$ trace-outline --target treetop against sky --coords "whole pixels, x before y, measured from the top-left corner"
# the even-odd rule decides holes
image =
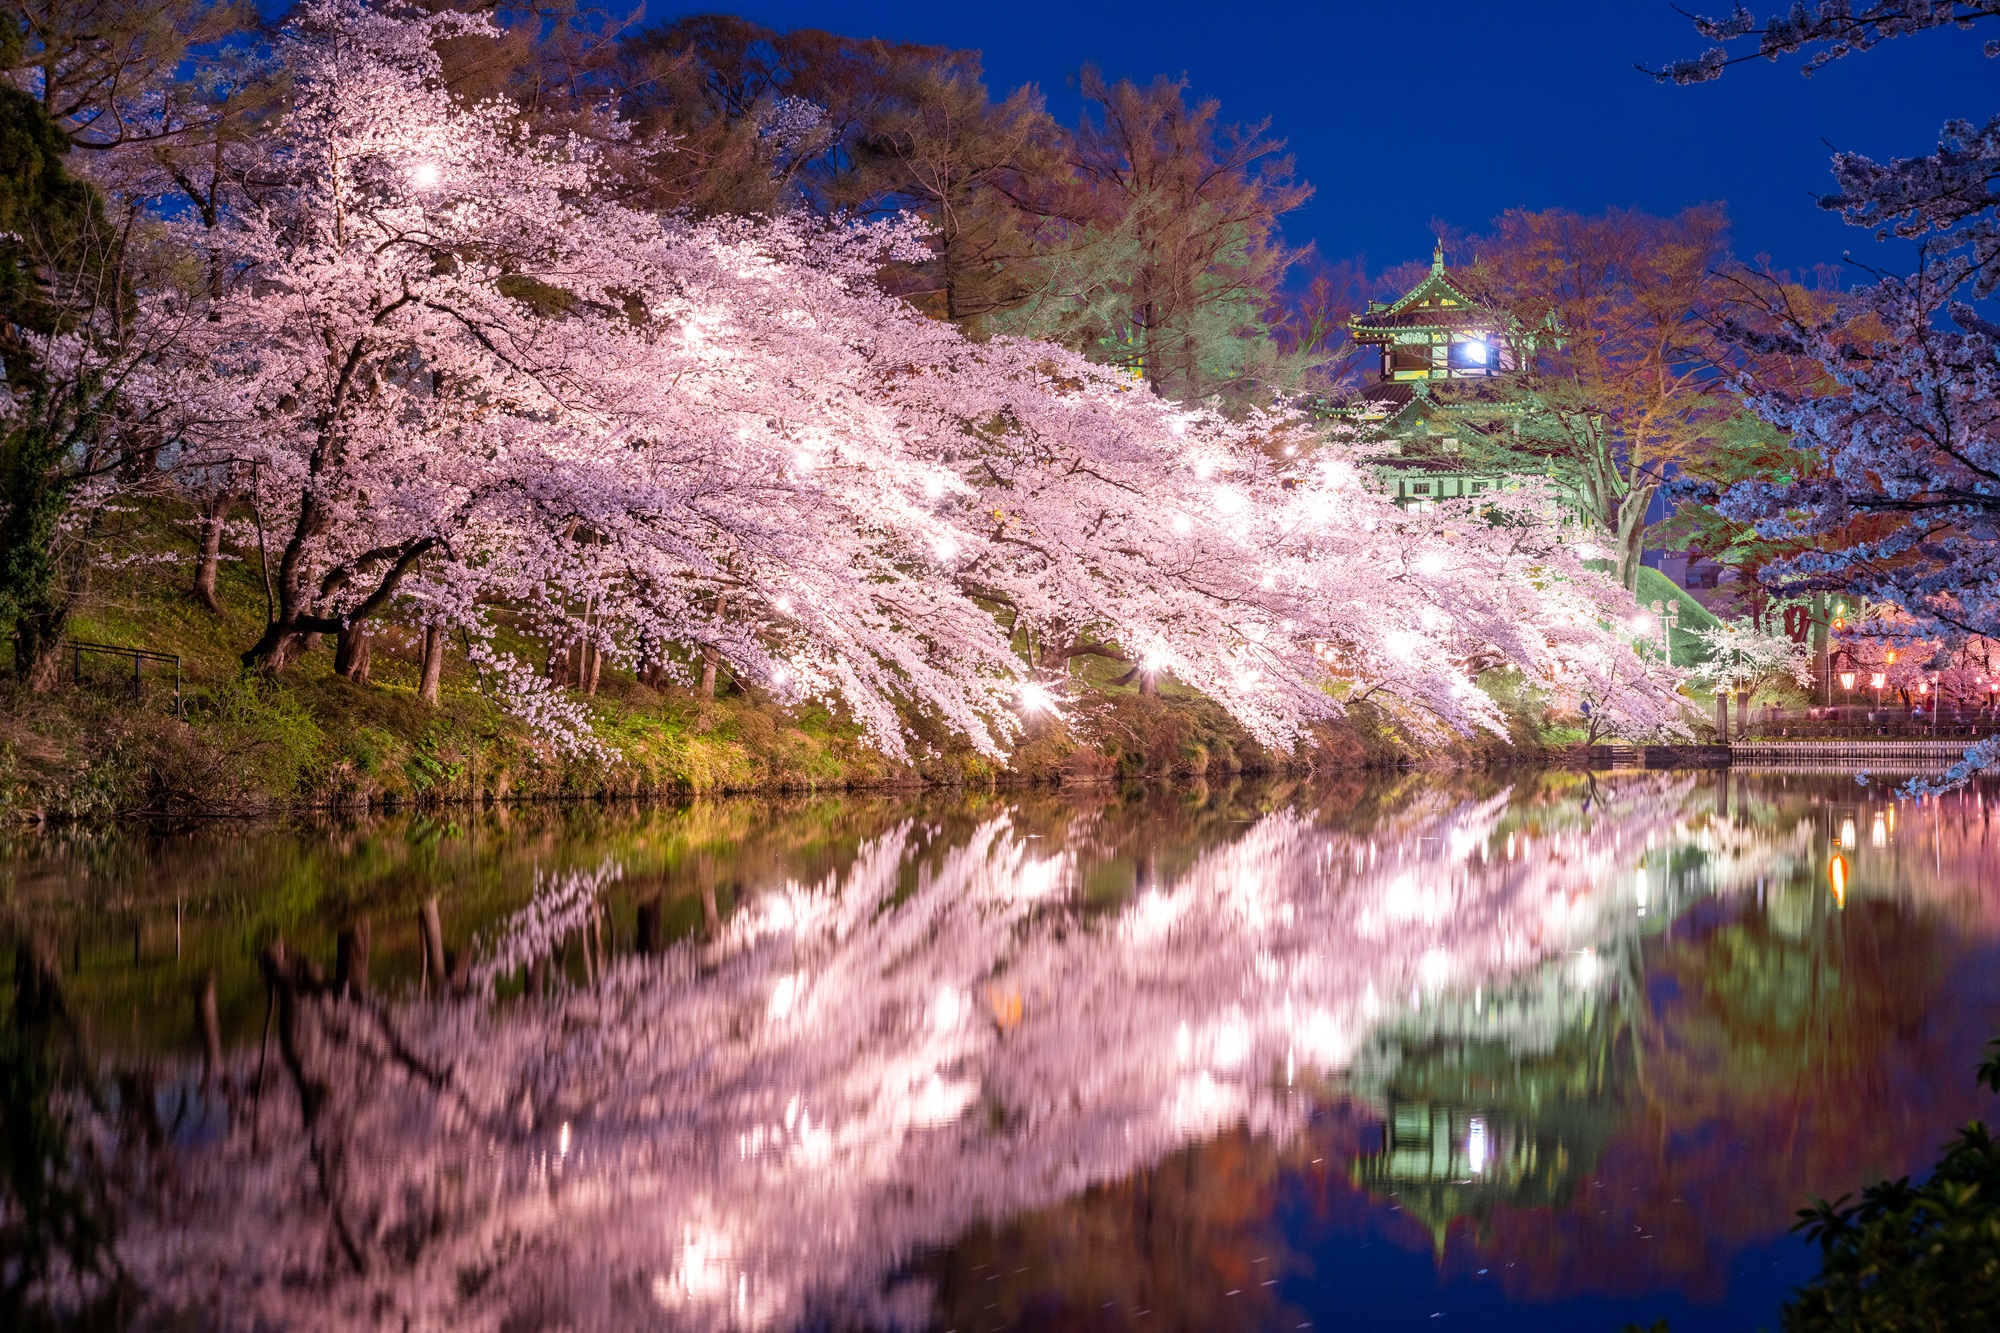
[[[1614,5],[1556,0],[1526,9],[1444,0],[1423,6],[1238,4],[1221,23],[1213,6],[1173,0],[1146,9],[1033,1],[1005,6],[930,6],[899,0],[753,0],[729,6],[650,0],[648,23],[721,8],[777,30],[800,28],[976,49],[996,96],[1028,81],[1039,85],[1058,120],[1075,123],[1081,66],[1094,62],[1111,79],[1186,75],[1191,96],[1219,98],[1224,120],[1254,123],[1268,116],[1317,195],[1283,224],[1287,238],[1334,260],[1365,253],[1374,268],[1424,256],[1433,220],[1471,231],[1509,208],[1636,206],[1666,216],[1694,203],[1724,202],[1734,223],[1736,251],[1797,269],[1861,252],[1864,238],[1812,204],[1831,189],[1829,144],[1883,158],[1928,150],[1946,118],[1965,115],[1976,91],[2000,85],[2000,69],[1954,29],[1920,33],[1800,78],[1798,58],[1691,89],[1659,84],[1639,70],[1698,55],[1707,44],[1667,0],[1632,0]]]

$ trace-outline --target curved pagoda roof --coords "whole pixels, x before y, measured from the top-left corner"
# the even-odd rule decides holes
[[[1442,241],[1435,247],[1431,272],[1406,294],[1389,304],[1371,302],[1369,310],[1351,317],[1348,325],[1356,343],[1386,343],[1398,340],[1395,335],[1418,331],[1448,334],[1476,329],[1491,330],[1496,320],[1452,280],[1445,265]]]

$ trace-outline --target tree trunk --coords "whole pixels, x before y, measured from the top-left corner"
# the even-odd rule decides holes
[[[1751,691],[1739,690],[1737,696],[1736,735],[1738,739],[1747,739],[1749,726]]]
[[[337,937],[335,987],[338,992],[355,997],[366,996],[370,986],[370,963],[372,932],[369,920],[364,916]]]
[[[661,953],[661,901],[656,897],[638,905],[637,913],[636,950],[641,957],[651,957]]]
[[[421,905],[419,925],[423,943],[426,974],[443,993],[447,977],[440,914],[437,899],[430,896]]]
[[[585,682],[585,692],[587,696],[593,696],[597,693],[601,671],[603,654],[601,648],[593,644],[587,646],[588,662],[587,678]]]
[[[439,704],[442,666],[444,658],[445,632],[441,626],[426,626],[423,640],[419,693],[420,701],[433,706]]]
[[[61,646],[68,619],[67,608],[44,607],[19,611],[16,621],[16,675],[32,693],[48,693],[59,685],[62,662]]]
[[[363,686],[369,682],[372,636],[372,631],[366,622],[356,620],[342,626],[337,635],[334,667],[336,674]]]
[[[220,1082],[228,1092],[219,1022],[216,976],[210,970],[197,988],[196,997],[197,1017],[203,1043],[203,1069],[201,1086],[204,1095]]]
[[[702,657],[703,663],[700,684],[700,696],[705,699],[714,699],[719,655],[713,647],[704,645],[702,649]]]
[[[1628,590],[1637,593],[1638,571],[1643,564],[1644,542],[1647,529],[1646,513],[1658,488],[1654,485],[1636,485],[1620,500],[1615,533],[1618,578]]]
[[[221,542],[234,497],[228,491],[220,491],[202,509],[196,568],[192,589],[195,599],[211,612],[221,613],[221,608],[216,590]]]
[[[1830,705],[1832,701],[1832,681],[1829,620],[1826,594],[1815,594],[1810,604],[1815,673],[1819,682],[1822,705]]]
[[[1715,694],[1715,731],[1718,744],[1726,744],[1729,739],[1728,716],[1728,698],[1726,689],[1718,688]]]

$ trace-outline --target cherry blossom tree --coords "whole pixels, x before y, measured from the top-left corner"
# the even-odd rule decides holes
[[[1852,224],[1919,243],[1917,269],[1906,277],[1882,275],[1833,313],[1792,309],[1774,293],[1775,325],[1733,330],[1748,347],[1817,359],[1833,382],[1832,391],[1808,392],[1752,381],[1750,406],[1827,460],[1827,475],[1787,485],[1758,481],[1733,487],[1721,506],[1726,516],[1755,523],[1759,534],[1812,548],[1767,567],[1763,580],[1783,591],[1839,589],[1894,606],[1911,618],[1913,632],[1958,641],[2000,634],[2000,330],[1967,299],[1991,296],[2000,284],[2000,117],[1979,126],[1961,119],[1945,125],[1936,153],[1882,163],[1849,151],[1834,157],[1837,191],[1820,201]],[[1717,77],[1732,60],[1727,44],[1755,37],[1757,54],[1770,59],[1810,50],[1804,72],[1896,37],[1949,25],[1967,28],[2000,15],[1993,3],[1822,4],[1760,22],[1741,6],[1727,20],[1698,19],[1699,32],[1721,44],[1700,58],[1666,66],[1659,77],[1689,84]],[[1954,773],[1954,780],[2000,760],[2000,744],[1982,743]]]
[[[269,624],[245,662],[280,671],[320,633],[338,636],[336,666],[364,678],[369,627],[391,613],[463,629],[491,683],[559,740],[589,746],[588,716],[564,686],[591,688],[604,662],[687,674],[694,646],[709,688],[719,664],[780,697],[837,700],[889,754],[905,755],[904,711],[925,710],[997,757],[1026,705],[1061,701],[1065,664],[1092,652],[1172,673],[1223,702],[1265,742],[1286,747],[1357,698],[1387,705],[1423,736],[1500,727],[1498,711],[1473,682],[1482,670],[1512,666],[1565,690],[1618,679],[1623,719],[1638,731],[1677,725],[1672,677],[1636,666],[1616,631],[1630,607],[1568,554],[1530,492],[1435,515],[1407,515],[1376,492],[1344,444],[1281,412],[1232,418],[1167,402],[1123,374],[1042,342],[1000,337],[978,344],[879,290],[883,259],[922,253],[912,224],[662,219],[609,202],[593,139],[536,137],[507,105],[457,103],[440,84],[436,43],[490,32],[483,20],[320,1],[301,10],[274,46],[294,94],[235,207],[215,226],[184,219],[183,240],[225,275],[175,389],[201,407],[178,465],[244,472],[268,550]]]

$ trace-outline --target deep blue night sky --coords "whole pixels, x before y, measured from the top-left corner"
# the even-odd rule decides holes
[[[1295,3],[1249,0],[1078,5],[1039,0],[957,5],[894,0],[748,0],[732,5],[651,0],[652,19],[724,8],[775,28],[816,27],[850,35],[978,48],[996,94],[1027,81],[1040,85],[1058,119],[1074,123],[1076,70],[1093,61],[1111,76],[1187,75],[1194,93],[1220,98],[1225,120],[1270,119],[1318,195],[1286,224],[1287,239],[1313,242],[1329,260],[1365,256],[1371,269],[1428,255],[1431,220],[1474,231],[1507,207],[1598,209],[1617,204],[1666,213],[1700,201],[1724,201],[1734,221],[1736,252],[1793,267],[1838,261],[1844,249],[1872,263],[1889,258],[1862,232],[1815,208],[1813,197],[1829,189],[1829,144],[1882,157],[1930,152],[1947,117],[1984,119],[2000,107],[2000,63],[1979,54],[1985,35],[1946,30],[1898,40],[1803,79],[1796,62],[1736,66],[1720,82],[1688,89],[1659,85],[1632,67],[1698,53],[1704,44],[1665,0],[1557,0]],[[1696,1],[1688,7],[1725,12],[1724,0]],[[1758,0],[1758,14],[1783,5]]]

